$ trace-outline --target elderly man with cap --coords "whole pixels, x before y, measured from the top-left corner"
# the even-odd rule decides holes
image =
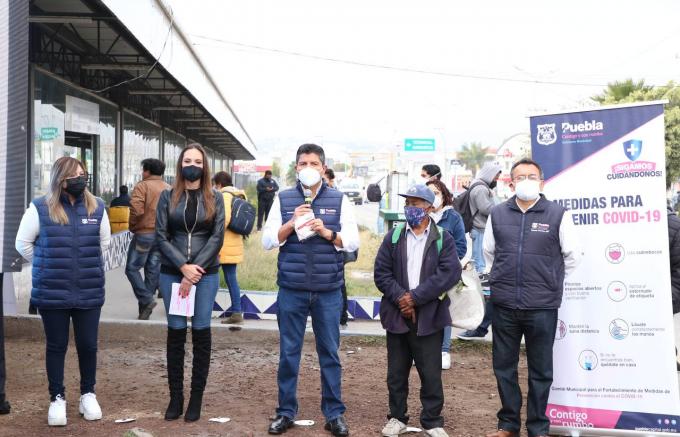
[[[420,399],[422,406],[420,422],[427,435],[438,437],[448,436],[443,428],[444,422],[441,413],[444,401],[441,373],[441,346],[444,328],[450,324],[449,301],[446,292],[460,280],[461,270],[453,237],[449,233],[439,229],[429,216],[435,199],[434,193],[424,185],[415,185],[399,196],[405,197],[406,224],[401,224],[388,232],[377,254],[374,270],[374,280],[377,287],[383,294],[380,309],[381,322],[386,331],[388,359],[387,378],[389,397],[389,407],[388,422],[381,432],[385,436],[395,436],[404,432],[409,418],[407,414],[408,380],[413,361],[421,381]]]

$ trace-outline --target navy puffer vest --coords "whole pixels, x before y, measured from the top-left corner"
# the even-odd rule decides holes
[[[339,290],[343,284],[343,254],[337,251],[333,244],[317,235],[300,243],[294,231],[280,248],[278,260],[278,282],[279,287],[297,291],[325,292]],[[344,193],[329,188],[323,183],[312,203],[312,208],[316,218],[320,218],[323,222],[325,227],[333,231],[340,232],[340,223],[341,207]],[[295,208],[305,202],[301,186],[298,183],[296,187],[280,192],[279,197],[281,207],[282,223],[288,222],[293,216]]]
[[[491,212],[491,218],[495,243],[495,252],[490,277],[491,299],[494,304],[513,309],[552,309],[560,307],[562,297],[565,272],[564,260],[562,255],[559,234],[564,209],[556,203],[547,200],[542,194],[540,200],[524,214],[517,205],[514,197],[493,208]]]
[[[98,198],[96,211],[88,217],[82,195],[73,206],[64,196],[61,200],[69,221],[68,225],[60,225],[50,219],[45,197],[36,198],[33,202],[39,214],[40,224],[39,235],[35,242],[32,275],[33,285],[31,303],[39,309],[89,309],[102,307],[104,300],[104,288],[105,280],[100,240],[100,227],[105,209],[103,201]]]

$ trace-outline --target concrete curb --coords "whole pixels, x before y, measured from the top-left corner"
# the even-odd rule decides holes
[[[99,340],[101,344],[112,343],[149,341],[164,344],[166,340],[167,324],[163,321],[116,320],[108,319],[101,319],[99,326]],[[275,324],[262,324],[258,322],[242,325],[237,328],[233,325],[223,325],[218,322],[212,324],[213,342],[220,343],[260,341],[264,339],[278,341],[279,333]],[[44,338],[44,328],[40,317],[35,315],[23,315],[19,316],[4,316],[5,338],[10,339],[35,340]],[[384,331],[377,332],[354,329],[350,332],[340,330],[341,336],[346,337],[384,337]],[[311,329],[307,329],[306,340],[310,340],[314,337]],[[367,324],[372,324],[375,322],[363,322]]]

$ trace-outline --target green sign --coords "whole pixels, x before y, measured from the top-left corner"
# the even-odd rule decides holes
[[[58,128],[56,127],[44,127],[46,128],[41,128],[41,132],[40,139],[43,140],[52,140],[58,137]]]
[[[407,138],[404,143],[405,147],[405,151],[410,152],[431,152],[435,151],[435,139],[415,139]]]

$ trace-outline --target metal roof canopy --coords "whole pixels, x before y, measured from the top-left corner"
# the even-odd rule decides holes
[[[211,110],[163,66],[167,54],[172,51],[175,57],[181,52],[175,44],[183,44],[176,40],[178,32],[184,42],[184,37],[174,21],[171,33],[168,21],[156,24],[166,27],[162,37],[163,48],[160,62],[144,46],[119,17],[113,14],[101,0],[30,0],[31,44],[31,61],[83,87],[138,113],[151,120],[186,136],[190,136],[209,148],[225,154],[232,159],[252,160],[255,147],[247,132],[216,87],[211,91],[220,96],[209,96]],[[114,1],[117,4],[125,3],[127,7],[144,6],[163,10],[164,6],[152,0]],[[197,65],[202,70],[195,73],[199,80],[208,73],[201,63]],[[202,84],[189,80],[204,96],[206,92]],[[214,104],[221,100],[226,109]],[[223,137],[216,141],[207,137]]]

